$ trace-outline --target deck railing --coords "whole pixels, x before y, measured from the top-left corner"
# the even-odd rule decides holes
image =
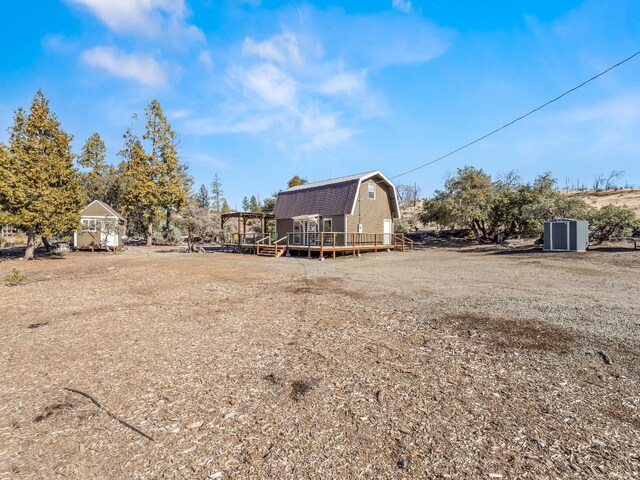
[[[286,236],[288,246],[317,247],[377,247],[375,248],[388,246],[404,250],[409,249],[413,250],[414,242],[409,238],[402,234],[394,233],[360,233],[338,232],[288,232]]]
[[[271,245],[271,236],[269,235],[260,239],[255,242],[256,254],[260,254],[260,247],[266,245]]]
[[[343,246],[349,247],[368,246],[395,246],[396,236],[392,233],[359,233],[337,232],[287,232],[288,244],[291,246],[318,246],[322,247]]]
[[[396,248],[400,247],[402,251],[406,250],[408,246],[408,248],[413,251],[414,247],[414,241],[404,235],[405,234],[399,233],[401,234],[394,234],[394,245],[396,245]]]

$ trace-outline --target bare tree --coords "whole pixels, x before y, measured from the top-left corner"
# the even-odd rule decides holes
[[[400,202],[404,204],[413,204],[414,207],[418,200],[421,193],[421,189],[418,185],[414,183],[414,185],[405,184],[401,184],[397,186],[397,191]]]
[[[522,184],[522,178],[517,170],[513,169],[514,170],[507,171],[499,175],[498,176],[498,186],[504,188],[513,188],[521,184]]]
[[[615,184],[613,182],[618,179],[622,179],[624,176],[625,172],[623,171],[615,171],[615,170],[610,172],[608,177],[604,180],[605,184],[604,187],[606,190],[613,189],[617,188]]]
[[[593,188],[595,190],[600,190],[604,184],[606,179],[604,175],[605,174],[600,174],[594,177]]]

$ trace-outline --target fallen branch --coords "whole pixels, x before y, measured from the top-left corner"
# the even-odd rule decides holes
[[[103,406],[94,398],[90,395],[86,393],[76,389],[64,387],[64,390],[74,393],[78,394],[88,399],[101,410],[127,428],[153,442],[154,439],[134,426],[119,418],[108,410]]]

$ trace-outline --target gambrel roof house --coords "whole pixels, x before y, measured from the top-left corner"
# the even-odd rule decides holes
[[[393,220],[400,216],[396,187],[379,171],[369,172],[301,185],[279,192],[274,210],[278,238],[293,233],[302,244],[317,236],[317,232],[341,232],[340,241],[344,242],[349,234],[386,234],[384,238],[390,241],[393,230]]]

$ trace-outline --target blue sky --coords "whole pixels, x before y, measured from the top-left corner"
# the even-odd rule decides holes
[[[231,206],[240,207],[242,197],[254,194],[263,198],[282,188],[295,173],[314,181],[377,169],[391,177],[423,164],[501,125],[557,95],[640,49],[640,4],[637,0],[579,1],[372,0],[300,3],[258,0],[3,0],[0,5],[3,27],[0,31],[0,141],[6,141],[15,108],[28,106],[36,90],[42,87],[65,130],[73,135],[76,153],[94,130],[106,140],[109,162],[118,163],[124,128],[131,125],[142,133],[144,106],[156,97],[181,138],[180,151],[198,187],[218,173]],[[495,175],[516,168],[527,181],[550,169],[562,185],[580,180],[590,186],[595,175],[613,170],[625,170],[624,182],[640,186],[640,61],[640,56],[533,116],[468,149],[428,167],[396,179],[396,183],[417,183],[426,196],[442,185],[443,175],[469,163]]]

